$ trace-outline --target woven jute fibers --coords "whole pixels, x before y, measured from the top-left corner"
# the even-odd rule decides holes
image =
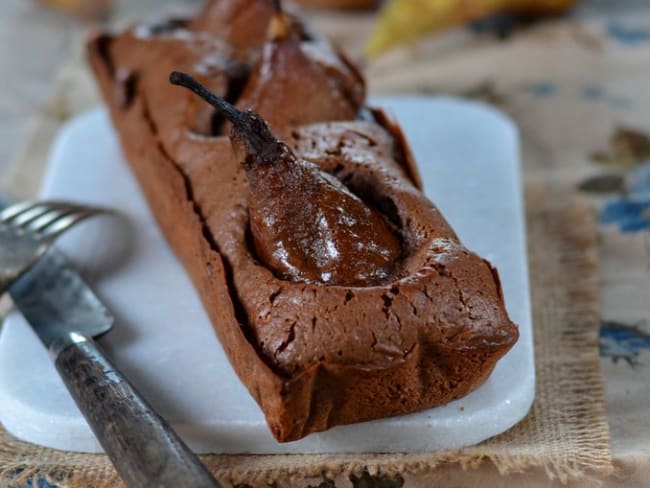
[[[275,482],[277,486],[317,486],[322,480],[361,475],[365,473],[393,476],[426,472],[441,464],[458,463],[467,470],[489,461],[503,474],[517,472],[534,467],[544,469],[549,477],[564,481],[602,476],[612,470],[602,377],[598,357],[599,282],[597,271],[597,243],[593,216],[587,206],[569,196],[570,192],[544,185],[535,185],[526,188],[527,217],[537,375],[536,398],[529,415],[511,430],[476,446],[458,450],[416,454],[276,455],[207,455],[202,459],[223,483],[237,485],[266,486]],[[0,473],[6,484],[22,484],[31,477],[40,475],[63,488],[119,487],[121,483],[106,456],[57,451],[18,441],[0,429]]]

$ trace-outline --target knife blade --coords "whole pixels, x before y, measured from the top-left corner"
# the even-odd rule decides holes
[[[199,460],[164,420],[154,410],[111,362],[92,338],[106,333],[112,328],[114,320],[112,315],[78,273],[69,266],[61,254],[52,249],[38,263],[10,288],[12,299],[48,350],[57,370],[82,413],[121,477],[128,487],[174,487],[185,486],[217,488],[221,487]]]
[[[70,332],[81,332],[91,337],[96,338],[111,330],[115,319],[79,274],[68,266],[63,256],[55,250],[51,250],[28,272],[9,289],[14,302],[48,350],[58,341],[65,342]]]

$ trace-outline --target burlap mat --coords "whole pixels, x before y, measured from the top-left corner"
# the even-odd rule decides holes
[[[587,204],[575,199],[567,189],[537,184],[526,188],[526,197],[537,379],[535,402],[528,416],[508,432],[470,448],[418,454],[288,455],[209,455],[202,458],[221,481],[236,485],[265,486],[269,485],[304,487],[308,485],[332,488],[334,483],[324,483],[323,479],[345,480],[340,486],[349,486],[348,476],[361,476],[365,473],[398,476],[425,472],[443,464],[458,463],[465,469],[490,461],[503,474],[523,471],[529,468],[543,469],[550,478],[566,482],[573,479],[597,478],[610,473],[612,468],[603,384],[598,354],[599,302],[596,229],[593,216]],[[18,441],[0,429],[0,479],[6,479],[5,484],[23,484],[31,477],[38,475],[63,487],[118,487],[121,483],[106,456],[57,451]],[[4,180],[4,187],[24,195],[33,192],[40,178],[43,162],[52,137],[62,120],[93,103],[93,89],[85,71],[76,61],[64,71],[52,102],[48,105],[13,174]]]

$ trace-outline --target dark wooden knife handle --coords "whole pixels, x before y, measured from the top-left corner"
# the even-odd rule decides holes
[[[56,343],[50,348],[57,369],[79,408],[122,479],[129,488],[154,487],[168,488],[191,487],[221,487],[196,456],[163,419],[159,416],[109,360],[91,338],[73,332],[67,341]]]

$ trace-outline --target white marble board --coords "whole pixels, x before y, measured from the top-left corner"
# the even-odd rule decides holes
[[[130,217],[133,229],[130,241],[123,239],[124,229],[104,220],[89,223],[64,238],[59,247],[76,260],[118,319],[113,331],[100,341],[113,359],[153,405],[169,420],[191,447],[200,452],[270,453],[415,452],[471,445],[506,430],[525,416],[533,400],[535,380],[524,219],[517,129],[503,114],[481,104],[448,98],[400,97],[378,98],[373,102],[389,109],[402,124],[420,167],[426,193],[439,207],[468,247],[490,260],[500,271],[508,310],[522,333],[519,342],[499,363],[488,381],[475,392],[445,406],[409,415],[335,428],[292,443],[278,444],[268,430],[261,411],[234,374],[214,334],[189,279],[163,239],[123,158],[117,138],[105,111],[100,109],[76,117],[62,129],[54,145],[42,192],[44,198],[62,198],[115,207]],[[42,345],[18,312],[11,312],[0,333],[0,421],[13,435],[31,442],[65,450],[98,452],[102,450],[58,377]],[[128,243],[128,258],[114,251],[119,240]]]

